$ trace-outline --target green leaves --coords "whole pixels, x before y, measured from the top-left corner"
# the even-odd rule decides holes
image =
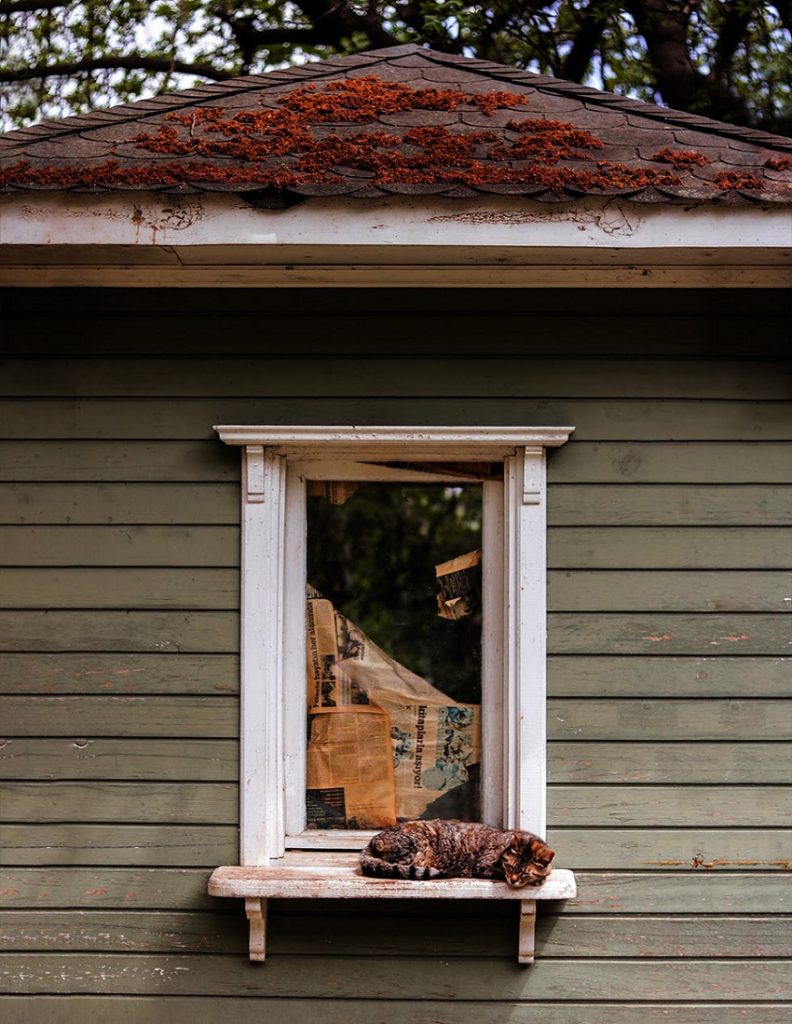
[[[786,4],[769,3],[657,0],[622,2],[618,0],[492,0],[488,3],[470,3],[465,0],[301,0],[160,0],[152,4],[131,0],[69,2],[53,0],[0,0],[0,83],[5,83],[0,110],[6,127],[183,88],[217,75],[265,71],[285,64],[383,46],[383,38],[427,44],[441,50],[484,58],[547,74],[570,74],[584,82],[651,101],[669,102],[714,117],[785,132],[792,130],[792,95],[789,71],[790,28]],[[146,57],[178,62],[196,72],[145,71],[140,65]],[[125,65],[92,70],[86,62],[125,58]],[[40,69],[40,77],[22,81],[30,68]],[[674,67],[688,68],[681,87]]]

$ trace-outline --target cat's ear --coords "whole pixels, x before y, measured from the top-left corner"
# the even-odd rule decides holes
[[[516,833],[518,834],[530,856],[531,861],[541,866],[548,866],[556,853],[538,836],[529,832]]]
[[[543,866],[549,865],[556,853],[540,840],[536,840],[534,846],[532,853],[532,859],[537,863]]]
[[[515,830],[512,834],[512,845],[528,853],[532,862],[544,866],[549,865],[555,855],[554,851],[538,836],[531,832]]]

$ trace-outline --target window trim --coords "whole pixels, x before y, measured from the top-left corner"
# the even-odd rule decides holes
[[[546,449],[565,444],[574,427],[376,427],[231,425],[214,427],[223,443],[242,447],[241,584],[240,864],[261,867],[283,857],[286,849],[286,793],[296,754],[285,742],[287,729],[295,727],[297,702],[302,705],[303,690],[288,684],[304,671],[304,617],[293,610],[304,607],[304,488],[297,484],[318,460],[503,461],[502,525],[485,513],[485,550],[503,552],[502,569],[489,568],[503,580],[499,607],[486,628],[503,637],[500,652],[487,657],[500,663],[503,702],[499,714],[503,754],[499,772],[496,766],[496,752],[490,742],[489,760],[500,781],[503,826],[546,833]],[[366,833],[354,833],[354,847],[359,847]],[[326,849],[326,836],[316,839]],[[499,651],[496,639],[489,652]]]

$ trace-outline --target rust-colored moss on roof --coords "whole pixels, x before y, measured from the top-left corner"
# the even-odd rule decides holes
[[[671,111],[479,61],[448,57],[414,47],[402,47],[205,87],[0,136],[0,185],[3,189],[239,191],[372,197],[395,192],[462,196],[493,192],[556,200],[590,194],[619,194],[646,201],[792,201],[792,141]]]

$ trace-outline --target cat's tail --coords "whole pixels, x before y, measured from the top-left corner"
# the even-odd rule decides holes
[[[419,880],[439,877],[441,873],[437,868],[418,866],[410,864],[393,863],[364,853],[361,857],[360,861],[363,874],[368,876]]]

